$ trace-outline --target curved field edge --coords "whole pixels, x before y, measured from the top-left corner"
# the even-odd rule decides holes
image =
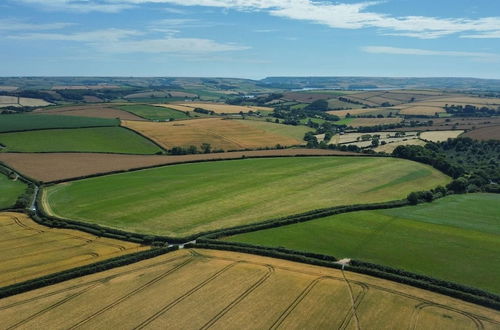
[[[0,153],[0,161],[35,180],[46,183],[57,183],[104,175],[151,168],[175,164],[248,158],[282,157],[337,156],[350,156],[361,157],[367,155],[357,153],[320,149],[290,148],[286,149],[258,150],[203,154],[183,155],[133,155],[98,153]]]
[[[192,327],[202,328],[204,324],[222,327],[238,324],[260,328],[268,328],[274,325],[308,324],[325,325],[335,323],[348,325],[358,321],[358,325],[378,324],[382,328],[406,325],[410,328],[433,324],[433,314],[422,310],[422,304],[439,312],[448,329],[463,324],[464,320],[471,325],[476,323],[485,328],[493,328],[500,323],[498,312],[442,295],[373,277],[326,267],[320,267],[240,253],[197,249],[191,249],[171,253],[134,264],[76,279],[0,301],[0,312],[6,325],[22,324],[28,327],[35,324],[41,327],[56,320],[66,329],[76,324],[91,327],[95,321],[107,328],[124,323],[122,311],[126,311],[128,327],[152,324],[156,319],[183,327],[188,324]],[[146,299],[150,303],[139,310],[130,307]],[[93,304],[81,305],[82,300],[87,300],[93,296]],[[197,310],[196,319],[188,311]],[[167,296],[160,292],[170,292]]]
[[[339,258],[352,258],[402,269],[487,290],[491,292],[500,293],[497,276],[500,271],[500,259],[497,252],[500,248],[498,206],[500,195],[494,194],[468,194],[448,196],[430,203],[396,208],[353,212],[315,219],[308,222],[244,233],[224,238],[227,242],[239,242],[252,245],[273,247],[280,246],[290,249],[335,256]]]
[[[7,169],[0,165],[0,210],[9,208],[15,206],[16,202],[21,195],[26,191],[27,185],[23,182],[14,174],[18,178],[13,179],[6,175]]]
[[[355,157],[295,157],[291,159],[279,158],[251,159],[176,165],[132,172],[104,176],[55,185],[43,189],[42,207],[52,216],[71,219],[137,233],[178,237],[263,221],[267,219],[286,216],[313,210],[348,204],[355,200],[359,203],[370,203],[383,202],[406,197],[410,191],[430,188],[448,183],[450,178],[429,166],[409,161],[393,158]]]
[[[0,212],[0,225],[2,229],[0,233],[0,254],[2,261],[0,265],[0,286],[5,286],[61,271],[126,254],[149,249],[149,247],[139,244],[101,237],[74,230],[53,228],[41,225],[35,222],[25,214],[17,212]]]

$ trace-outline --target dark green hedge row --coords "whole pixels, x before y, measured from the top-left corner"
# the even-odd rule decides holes
[[[439,293],[466,301],[498,310],[500,310],[500,297],[496,295],[477,289],[470,288],[454,283],[440,280],[429,277],[387,267],[359,261],[351,261],[351,265],[345,265],[344,269],[349,271],[385,279]],[[201,243],[189,244],[185,247],[224,250],[261,255],[276,258],[306,263],[308,264],[339,269],[343,266],[332,260],[318,259],[312,256],[303,255],[299,252],[295,251],[291,254],[279,249],[266,248],[264,249],[258,246],[243,246],[240,244],[231,244],[227,242],[222,243],[218,241],[214,243],[205,240]]]
[[[288,253],[286,249],[273,248],[247,247],[237,245],[221,244],[218,241],[216,244],[212,243],[204,243],[186,244],[184,248],[196,248],[205,249],[224,250],[258,255],[262,256],[282,259],[297,262],[320,266],[335,268],[341,268],[341,265],[332,260],[327,259],[335,259],[335,258],[328,256],[324,256],[326,259],[319,259],[307,256],[297,251],[290,251],[293,253]]]
[[[148,259],[177,250],[177,247],[171,247],[167,248],[159,248],[126,255],[83,266],[52,274],[31,280],[1,288],[0,289],[0,298],[3,298],[58,283],[79,277],[84,276],[103,271],[113,268],[130,264],[143,260]]]
[[[227,158],[213,159],[206,159],[183,161],[176,163],[169,163],[157,165],[146,166],[128,169],[118,170],[98,173],[74,177],[73,178],[56,180],[45,182],[44,183],[48,185],[56,184],[60,183],[76,181],[84,179],[98,177],[102,176],[136,171],[156,168],[169,166],[183,164],[197,163],[210,162],[234,160],[242,159],[263,158],[278,158],[301,157],[325,157],[320,155],[306,155],[298,154],[296,155],[276,155],[254,156],[245,156],[236,158],[228,156]],[[362,156],[379,157],[388,157],[385,155],[365,155],[362,154],[358,155],[326,155],[324,156],[347,157],[358,157]],[[87,153],[85,152],[60,152],[63,153]],[[118,153],[100,152],[103,154],[116,154]],[[234,151],[228,152],[223,152],[228,155],[229,155]],[[241,152],[246,150],[236,150],[233,152]],[[37,152],[40,153],[51,153],[49,152]],[[249,151],[254,151],[256,150],[250,149]],[[144,156],[152,156],[150,155],[141,155]],[[261,150],[267,150],[266,148]]]
[[[365,268],[382,271],[382,272],[396,275],[414,279],[414,280],[423,281],[440,287],[444,287],[452,290],[464,292],[473,295],[487,297],[487,298],[500,303],[500,296],[478,289],[455,283],[434,278],[425,275],[417,274],[402,270],[386,266],[365,262],[357,260],[351,260],[350,264],[354,267],[361,268]]]
[[[253,224],[238,226],[216,231],[203,233],[199,235],[201,238],[216,239],[222,237],[260,230],[282,226],[312,220],[318,218],[349,212],[365,210],[371,210],[391,208],[399,207],[409,205],[408,200],[400,200],[382,203],[364,204],[341,206],[334,207],[314,210],[294,215],[273,219]]]
[[[246,243],[220,241],[201,238],[196,240],[196,245],[202,244],[232,246],[243,248],[254,249],[257,247],[259,250],[274,251],[291,255],[299,255],[305,257],[317,259],[321,260],[325,260],[333,262],[338,261],[335,257],[327,255],[320,254],[309,252],[292,250],[282,247],[267,247],[258,245],[258,246]]]

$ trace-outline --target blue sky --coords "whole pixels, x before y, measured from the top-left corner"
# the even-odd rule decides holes
[[[500,78],[500,0],[387,0],[383,1],[261,0],[1,0],[0,5],[0,76],[35,75],[66,76],[76,75],[105,76],[205,76],[259,78],[270,76],[441,76]]]

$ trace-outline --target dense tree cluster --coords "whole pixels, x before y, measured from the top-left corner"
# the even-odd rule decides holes
[[[418,161],[432,166],[451,176],[454,180],[446,188],[451,191],[458,193],[480,191],[486,191],[499,192],[500,176],[500,142],[492,140],[488,141],[478,141],[467,138],[447,139],[449,140],[439,143],[427,143],[424,147],[411,145],[405,146],[399,146],[393,151],[393,155],[397,157]],[[418,199],[428,199],[426,196],[421,195]]]

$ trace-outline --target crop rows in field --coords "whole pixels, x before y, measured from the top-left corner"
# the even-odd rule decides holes
[[[394,327],[408,329],[433,327],[450,328],[462,327],[492,329],[500,325],[499,315],[491,310],[426,291],[363,275],[262,257],[220,251],[198,250],[183,250],[127,266],[69,281],[9,298],[0,300],[0,317],[5,327],[37,327],[82,328],[165,328],[171,326],[186,329],[231,328],[364,328],[368,327],[381,328]]]
[[[43,199],[47,212],[60,217],[89,222],[133,232],[181,237],[205,231],[252,223],[276,217],[286,216],[321,208],[352,204],[381,202],[404,198],[412,191],[432,188],[450,181],[448,177],[429,166],[401,159],[370,157],[295,157],[282,158],[251,159],[176,165],[86,179],[50,186],[43,190]]]
[[[129,253],[148,249],[137,244],[99,237],[73,230],[47,228],[38,224],[22,213],[2,212],[0,216],[0,256],[2,261],[0,265],[0,287],[5,286],[84,265]]]

